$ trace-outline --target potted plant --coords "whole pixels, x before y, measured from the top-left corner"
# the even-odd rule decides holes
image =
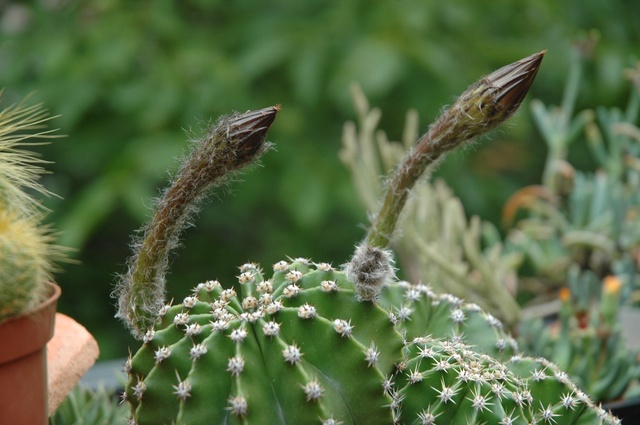
[[[0,419],[0,423],[21,425],[46,424],[49,414],[96,359],[98,351],[96,342],[85,329],[64,315],[56,325],[56,306],[62,290],[53,282],[52,275],[56,263],[64,258],[64,249],[54,244],[54,234],[44,220],[47,211],[33,195],[49,195],[48,191],[38,182],[44,162],[32,152],[22,149],[37,139],[56,137],[53,130],[47,130],[45,125],[50,118],[41,105],[27,106],[26,100],[0,111]],[[47,345],[56,331],[55,344],[47,349]],[[48,370],[48,356],[52,356],[54,367]]]
[[[36,180],[44,172],[41,161],[32,153],[20,148],[35,138],[56,137],[43,126],[50,118],[40,105],[28,106],[24,101],[0,111],[0,342],[0,423],[23,424],[44,424],[48,417],[47,394],[46,345],[53,335],[56,304],[61,292],[60,288],[51,281],[55,261],[62,257],[61,249],[52,244],[53,237],[49,227],[43,224],[44,210],[39,202],[33,197],[32,193],[49,194]]]
[[[150,224],[133,244],[135,251],[118,286],[119,315],[143,345],[124,365],[129,378],[124,395],[131,408],[130,424],[265,423],[327,424],[348,423],[494,423],[552,423],[575,424],[618,423],[617,419],[598,408],[556,366],[546,360],[518,356],[517,345],[494,317],[454,296],[436,293],[425,285],[396,282],[392,252],[388,249],[401,211],[415,182],[449,151],[463,145],[503,122],[517,109],[533,81],[542,59],[543,51],[498,70],[475,83],[435,122],[391,175],[381,206],[367,235],[343,270],[303,258],[290,258],[274,264],[272,275],[253,262],[242,265],[236,282],[228,283],[211,280],[198,284],[182,303],[172,305],[164,300],[164,281],[169,255],[197,200],[232,173],[256,160],[269,147],[264,138],[280,107],[274,107],[223,117],[187,158],[170,187],[162,194]]]

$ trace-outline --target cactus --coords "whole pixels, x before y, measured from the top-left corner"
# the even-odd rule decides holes
[[[51,274],[54,269],[54,261],[62,259],[63,250],[52,244],[53,237],[48,226],[42,224],[44,213],[41,206],[31,193],[48,194],[47,190],[36,181],[43,172],[42,163],[33,153],[19,148],[35,138],[55,137],[50,130],[40,130],[50,118],[40,105],[26,106],[26,100],[15,105],[9,106],[0,112],[0,320],[27,312],[48,296],[46,283],[51,280]]]
[[[125,365],[130,378],[126,391],[137,424],[171,423],[196,424],[210,421],[230,423],[394,423],[427,423],[431,415],[438,418],[435,423],[452,423],[461,418],[473,423],[544,420],[562,415],[566,423],[596,423],[597,412],[585,396],[556,367],[545,361],[518,357],[516,344],[501,328],[501,323],[475,306],[449,295],[437,295],[426,286],[401,283],[384,287],[378,303],[358,302],[354,294],[357,288],[339,271],[327,264],[298,259],[275,263],[272,277],[268,279],[257,264],[242,265],[238,279],[240,294],[216,281],[202,282],[180,305],[162,307],[158,324],[144,336],[143,346]]]
[[[43,283],[48,282],[50,265],[48,258],[47,251],[51,238],[46,229],[41,227],[39,222],[31,218],[20,217],[16,212],[9,209],[0,207],[0,320],[26,312],[32,309],[47,296],[47,288]]]
[[[381,211],[375,218],[369,233],[343,270],[299,257],[274,264],[272,276],[256,263],[242,265],[236,282],[224,284],[214,280],[201,283],[179,305],[164,304],[163,268],[168,254],[166,241],[161,244],[162,252],[145,252],[158,241],[173,240],[184,220],[185,204],[172,202],[170,195],[160,199],[158,212],[148,227],[119,286],[120,315],[143,342],[141,348],[126,361],[125,368],[129,378],[124,395],[131,408],[131,424],[265,423],[325,424],[454,423],[476,424],[555,423],[577,424],[620,423],[595,405],[552,363],[517,356],[517,345],[494,317],[452,295],[439,295],[424,285],[396,281],[392,254],[387,248],[409,190],[424,171],[430,168],[447,152],[505,120],[517,108],[533,80],[542,58],[541,52],[499,70],[472,86],[417,144],[390,182]],[[240,146],[238,166],[249,164],[261,153],[265,134],[275,117],[276,107],[224,118],[196,151],[215,152],[207,161],[227,164],[228,151]],[[187,185],[193,161],[187,160],[168,195]],[[188,190],[190,198],[199,199],[199,190]],[[248,137],[253,149],[244,149]],[[147,307],[160,304],[155,312]],[[220,174],[211,173],[214,183]],[[240,167],[224,167],[229,172]]]

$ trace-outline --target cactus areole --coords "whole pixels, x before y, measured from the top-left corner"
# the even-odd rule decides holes
[[[532,82],[542,59],[543,51],[499,70],[475,83],[430,129],[391,178],[385,199],[369,233],[344,269],[302,258],[286,258],[265,270],[256,263],[241,265],[237,278],[240,291],[232,290],[236,282],[207,281],[199,284],[179,305],[164,304],[164,274],[169,253],[195,204],[209,187],[217,185],[223,177],[256,160],[267,148],[264,138],[280,107],[274,107],[223,118],[187,159],[173,183],[158,203],[158,210],[139,241],[134,242],[135,253],[115,292],[119,297],[119,315],[142,341],[142,346],[124,365],[129,378],[124,397],[131,407],[130,424],[437,424],[577,424],[620,423],[595,405],[556,366],[545,360],[519,357],[516,343],[493,316],[451,295],[434,293],[428,286],[396,281],[392,254],[387,248],[407,193],[421,174],[437,163],[443,154],[503,122],[518,107]]]

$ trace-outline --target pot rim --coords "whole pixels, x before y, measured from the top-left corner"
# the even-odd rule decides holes
[[[52,337],[54,331],[57,302],[62,292],[60,287],[56,284],[51,282],[47,282],[50,296],[32,310],[6,319],[0,323],[0,348],[0,365],[42,349]],[[28,334],[28,339],[23,336]]]
[[[22,313],[12,316],[6,318],[0,322],[0,326],[3,324],[12,320],[16,320],[22,317],[31,315],[39,311],[44,309],[53,303],[57,302],[62,293],[60,286],[55,283],[51,282],[47,282],[45,283],[48,288],[49,296],[31,309]]]

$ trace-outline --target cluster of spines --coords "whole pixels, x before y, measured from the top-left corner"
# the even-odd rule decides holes
[[[576,415],[576,424],[617,422],[595,406],[555,366],[541,359],[534,360],[515,355],[517,345],[502,329],[500,322],[475,306],[448,295],[435,294],[425,285],[413,285],[402,282],[384,287],[378,303],[356,302],[354,285],[329,265],[300,259],[275,263],[273,277],[266,281],[258,264],[244,264],[239,271],[240,295],[216,281],[201,282],[181,304],[161,308],[156,327],[145,334],[143,348],[125,365],[131,379],[125,395],[132,405],[132,424],[175,422],[185,424],[200,423],[205,415],[223,415],[229,422],[256,421],[256,413],[274,423],[283,422],[330,424],[361,417],[369,423],[449,423],[447,419],[463,417],[470,423],[556,423],[558,415]]]
[[[515,355],[506,362],[500,362],[488,355],[480,353],[464,343],[426,337],[415,339],[408,347],[407,361],[403,362],[401,371],[387,381],[386,390],[393,398],[394,418],[398,423],[444,424],[455,423],[512,425],[517,424],[621,424],[619,420],[594,404],[585,393],[578,389],[558,367],[543,358],[536,359]]]
[[[390,311],[390,318],[403,333],[408,341],[427,335],[436,338],[465,343],[474,346],[475,350],[489,355],[500,360],[507,360],[518,351],[517,342],[505,331],[501,322],[489,313],[485,312],[476,304],[465,302],[461,299],[452,295],[435,293],[429,286],[422,284],[415,285],[403,281],[384,287],[379,302]]]

